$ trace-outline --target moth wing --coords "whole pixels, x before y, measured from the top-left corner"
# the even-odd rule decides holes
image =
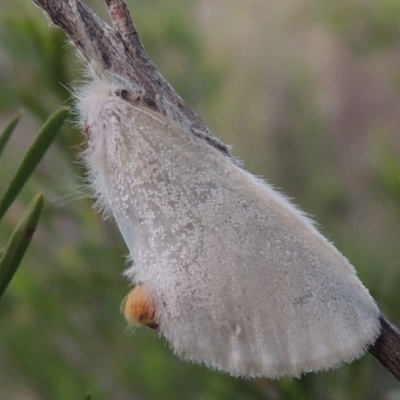
[[[187,252],[188,262],[183,262],[185,251],[181,250],[178,263],[174,257],[161,261],[170,263],[159,268],[161,282],[168,282],[168,287],[160,290],[163,303],[161,307],[161,330],[176,352],[186,359],[195,360],[235,375],[276,377],[283,375],[298,375],[304,372],[329,368],[361,356],[379,333],[378,307],[358,278],[352,266],[315,228],[310,221],[280,194],[236,165],[216,150],[196,139],[186,143],[182,151],[173,146],[177,128],[173,125],[168,128],[172,137],[162,133],[171,148],[171,158],[165,157],[176,191],[181,191],[182,211],[190,222],[185,228],[188,232],[187,248],[196,248]],[[189,230],[196,232],[194,236],[189,234]]]
[[[198,242],[199,247],[197,258],[193,260],[198,272],[186,275],[188,284],[181,296],[182,300],[173,318],[166,324],[164,333],[178,353],[189,359],[200,360],[209,365],[236,375],[264,376],[298,375],[302,372],[329,368],[344,361],[350,361],[364,353],[367,346],[373,342],[379,331],[378,310],[372,298],[358,279],[353,268],[343,256],[315,230],[313,226],[288,204],[245,173],[239,171],[237,180],[230,181],[225,170],[224,183],[201,209],[199,223],[202,234]]]
[[[107,172],[101,182],[106,182],[108,201],[135,262],[126,273],[136,282],[146,284],[153,295],[160,332],[165,336],[176,353],[186,359],[198,361],[234,375],[276,377],[329,368],[360,356],[379,334],[378,308],[348,262],[289,201],[269,186],[245,171],[220,151],[172,121],[114,98],[99,108],[106,133],[100,142],[110,141],[99,167]],[[112,166],[105,165],[106,160],[112,160]]]

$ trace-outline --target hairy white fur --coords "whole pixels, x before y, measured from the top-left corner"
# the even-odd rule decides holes
[[[327,369],[360,357],[379,334],[379,311],[374,301],[357,277],[353,267],[317,230],[309,220],[281,194],[237,165],[231,158],[185,128],[140,104],[139,100],[126,101],[117,95],[118,87],[95,81],[79,93],[78,106],[81,123],[88,135],[88,147],[84,156],[93,190],[100,204],[112,213],[128,246],[134,264],[125,273],[134,282],[148,285],[154,298],[160,330],[178,355],[236,375],[278,377],[284,375],[298,376],[303,372]]]

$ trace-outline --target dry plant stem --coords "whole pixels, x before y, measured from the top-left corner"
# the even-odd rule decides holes
[[[89,8],[79,0],[32,0],[47,13],[51,21],[66,32],[98,79],[113,79],[135,89],[144,89],[143,102],[149,107],[182,125],[189,128],[193,135],[201,138],[225,155],[231,157],[228,147],[215,138],[199,117],[175,91],[164,78],[150,59],[142,43],[138,32],[133,22],[124,0],[105,0],[113,24],[113,28],[105,23]],[[370,346],[369,351],[400,380],[400,333],[382,314],[381,319],[381,331],[380,335],[374,344]],[[236,163],[236,159],[231,160]]]
[[[32,0],[40,7],[46,11],[51,21],[66,32],[96,76],[102,79],[111,77],[118,81],[130,84],[134,89],[142,88],[146,91],[143,100],[147,106],[161,113],[182,125],[188,127],[194,135],[202,138],[210,144],[230,157],[228,146],[216,139],[201,119],[183,99],[179,96],[154,65],[146,52],[130,15],[128,8],[123,0],[105,0],[113,23],[113,28],[100,19],[92,10],[79,0]]]
[[[400,333],[398,329],[386,319],[386,317],[382,315],[380,318],[381,322],[381,334],[373,345],[369,348],[369,352],[373,355],[400,381]]]

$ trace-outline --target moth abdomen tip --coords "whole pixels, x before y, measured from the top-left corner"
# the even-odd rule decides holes
[[[125,298],[122,304],[121,309],[127,322],[131,324],[140,326],[145,325],[153,329],[158,329],[158,323],[156,319],[156,310],[153,299],[148,286],[142,284],[135,287]]]

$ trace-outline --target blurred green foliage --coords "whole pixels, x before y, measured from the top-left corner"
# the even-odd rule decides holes
[[[330,0],[325,1],[315,1],[314,5],[323,22],[325,22],[338,32],[351,50],[357,53],[368,53],[383,50],[394,49],[398,44],[398,39],[400,35],[400,26],[398,22],[400,18],[400,3],[396,0],[383,0],[378,2],[362,0],[342,0],[338,1]]]
[[[54,114],[45,124],[29,148],[22,160],[15,174],[0,198],[0,222],[9,208],[13,203],[51,144],[63,123],[67,114],[67,109],[62,109]],[[38,223],[43,206],[43,196],[40,192],[31,201],[12,233],[7,243],[4,248],[0,250],[0,299],[12,279],[29,245]],[[20,112],[7,126],[4,131],[0,136],[0,157],[3,152],[21,116]]]
[[[398,325],[400,321],[400,157],[399,125],[400,91],[398,1],[371,2],[367,0],[313,1],[300,0],[229,2],[171,0],[167,1],[129,1],[130,8],[148,51],[162,71],[178,91],[203,117],[218,136],[234,146],[233,150],[253,172],[264,175],[291,196],[323,226],[323,231],[351,261],[383,310]],[[92,201],[83,184],[84,171],[74,160],[84,138],[70,125],[64,129],[2,221],[0,243],[6,242],[30,199],[40,190],[49,199],[31,247],[0,303],[0,399],[84,399],[91,392],[91,399],[272,399],[398,399],[400,394],[396,381],[370,356],[336,370],[293,379],[245,381],[178,360],[156,333],[145,329],[129,330],[119,312],[119,304],[130,288],[122,276],[127,250],[112,220],[103,221],[91,208]],[[0,194],[4,191],[35,132],[55,109],[68,102],[71,83],[79,80],[81,69],[62,32],[48,26],[41,12],[27,0],[0,2],[0,129],[21,106],[27,114],[0,160]],[[103,17],[107,16],[99,1],[88,2]]]
[[[12,234],[6,246],[0,251],[0,299],[11,281],[29,245],[37,226],[41,211],[43,207],[43,196],[40,192],[31,202]]]

